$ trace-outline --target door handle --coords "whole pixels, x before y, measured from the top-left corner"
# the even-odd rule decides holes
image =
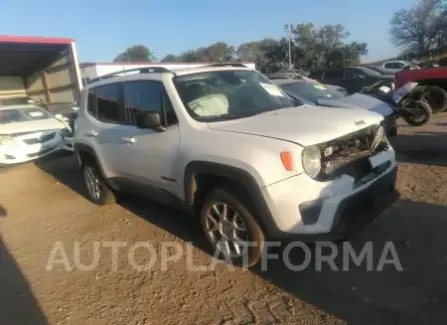
[[[94,137],[98,136],[98,132],[93,130],[89,131],[87,131],[84,135],[88,137]]]
[[[120,139],[122,139],[122,141],[123,141],[130,144],[133,143],[137,142],[136,141],[135,137],[124,137]]]

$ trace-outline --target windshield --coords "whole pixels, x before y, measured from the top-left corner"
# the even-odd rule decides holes
[[[296,82],[287,84],[281,86],[284,90],[292,96],[298,98],[302,98],[313,103],[317,103],[318,99],[322,98],[331,99],[344,97],[345,95],[344,93],[340,92],[334,87],[330,89],[323,85],[318,83],[302,82]]]
[[[5,124],[10,123],[32,121],[43,120],[52,118],[52,115],[44,110],[38,107],[19,107],[15,108],[5,109],[0,109],[0,124]]]
[[[277,109],[295,106],[295,104],[281,89],[260,73],[254,71],[240,70],[225,70],[223,71],[213,71],[181,76],[175,78],[175,84],[180,97],[183,103],[191,116],[197,120],[202,121],[220,121],[235,118],[240,118],[254,115]]]

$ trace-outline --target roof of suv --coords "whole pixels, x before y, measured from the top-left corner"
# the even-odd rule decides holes
[[[191,68],[167,69],[161,66],[159,67],[150,66],[127,70],[119,71],[93,79],[90,82],[87,86],[88,87],[92,85],[104,84],[109,83],[105,81],[113,81],[112,80],[116,81],[117,78],[121,79],[125,79],[132,76],[132,80],[137,75],[141,77],[137,79],[142,79],[161,80],[162,76],[166,74],[173,74],[177,76],[199,73],[206,72],[218,71],[237,70],[252,70],[252,69],[242,64],[215,64],[206,66]],[[146,78],[146,76],[150,76],[150,78]]]

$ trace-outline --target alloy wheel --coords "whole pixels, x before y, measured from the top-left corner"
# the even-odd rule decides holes
[[[246,223],[240,212],[228,204],[223,202],[214,202],[206,212],[205,221],[205,230],[208,234],[210,239],[217,249],[226,256],[232,258],[237,258],[243,256],[246,252],[248,248],[248,243],[249,237],[247,224]]]
[[[95,200],[99,200],[101,197],[101,186],[100,179],[98,174],[94,168],[90,166],[85,166],[84,171],[84,176],[88,192]]]

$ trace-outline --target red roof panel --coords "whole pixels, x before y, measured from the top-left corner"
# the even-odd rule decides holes
[[[23,36],[16,36],[4,35],[0,35],[0,43],[27,43],[48,44],[70,44],[75,41],[73,40],[75,39],[67,38],[55,38],[45,37]]]

